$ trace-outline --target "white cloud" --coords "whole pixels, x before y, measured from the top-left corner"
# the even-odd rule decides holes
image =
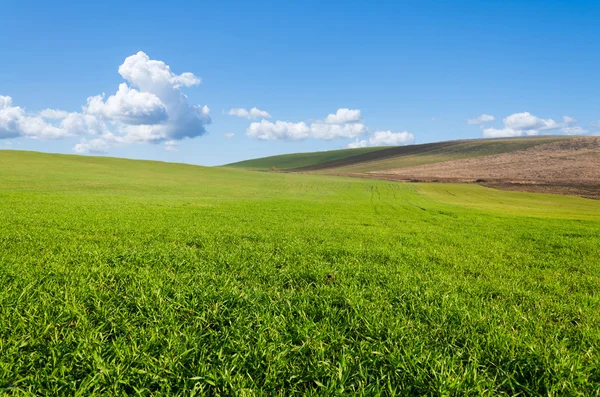
[[[21,121],[25,116],[23,109],[16,107],[12,107],[12,97],[0,96],[0,139],[17,137],[22,135]]]
[[[367,140],[357,140],[349,144],[348,148],[372,147],[377,146],[397,146],[406,145],[414,143],[414,135],[406,131],[397,133],[388,130],[386,131],[377,131]]]
[[[552,119],[545,119],[535,116],[528,112],[522,112],[510,115],[503,119],[504,127],[499,129],[495,128],[483,128],[483,136],[491,138],[504,137],[533,136],[538,135],[542,132],[549,132],[555,130],[559,130],[566,134],[584,134],[588,131],[575,125],[577,120],[569,116],[563,116],[563,122],[559,123]]]
[[[173,152],[178,150],[178,145],[177,141],[166,141],[164,144],[164,148],[166,151]]]
[[[236,135],[233,133],[225,133],[224,135],[226,139],[230,139],[234,137]]]
[[[495,119],[495,117],[491,115],[483,114],[479,116],[478,117],[467,120],[467,124],[477,125],[496,120]]]
[[[563,127],[560,131],[568,135],[583,135],[588,133],[589,131],[579,126],[570,126],[566,127]]]
[[[330,140],[338,138],[355,138],[367,132],[366,126],[360,122],[360,110],[353,110],[341,108],[334,114],[329,114],[323,121],[319,121],[309,124],[302,122],[277,121],[273,122],[265,120],[251,123],[247,130],[248,137],[264,140],[273,140],[277,139],[290,140],[300,140],[311,138],[322,140]]]
[[[12,98],[7,96],[0,96],[0,139],[13,138],[23,136],[32,138],[55,139],[65,137],[69,133],[56,126],[47,122],[39,115],[26,113],[25,110],[17,106],[12,106]]]
[[[361,111],[357,109],[339,108],[335,114],[330,114],[325,118],[324,122],[328,124],[341,124],[354,122],[358,122],[361,118]]]
[[[290,140],[302,140],[308,138],[311,132],[309,127],[305,122],[296,123],[281,121],[271,122],[266,120],[262,120],[259,122],[255,122],[250,125],[247,130],[247,135],[252,138],[263,140],[273,140],[277,139]]]
[[[93,96],[88,98],[87,103],[86,112],[96,116],[105,118],[110,121],[118,122],[137,125],[142,124],[156,124],[162,122],[168,118],[167,108],[160,99],[156,95],[149,92],[141,92],[135,89],[131,88],[126,84],[122,82],[116,94],[110,96],[104,103],[104,95]]]
[[[271,118],[271,115],[267,112],[254,107],[248,111],[244,108],[233,108],[228,111],[228,115],[236,116],[237,117],[250,119],[265,118]]]
[[[83,113],[68,113],[66,117],[60,121],[60,127],[66,136],[81,135],[89,134],[94,135],[100,135],[108,132],[108,126],[102,121],[92,115]]]
[[[324,140],[329,140],[339,138],[353,138],[363,134],[367,131],[365,126],[360,123],[347,124],[339,125],[333,124],[315,123],[308,125],[304,122],[297,123],[282,121],[271,122],[266,120],[252,123],[247,130],[247,135],[250,137],[265,140],[273,140],[277,139],[290,140],[301,140],[309,138]]]
[[[151,60],[145,53],[139,52],[127,58],[119,68],[119,73],[127,82],[119,85],[117,92],[106,99],[104,94],[89,97],[81,112],[67,112],[63,110],[47,109],[37,113],[28,113],[23,108],[13,105],[11,96],[0,96],[0,139],[6,138],[23,137],[46,139],[57,139],[77,135],[81,136],[92,135],[97,137],[90,139],[85,138],[73,148],[76,152],[82,153],[106,151],[110,146],[117,144],[142,143],[163,143],[201,136],[206,133],[205,126],[211,123],[210,110],[207,106],[191,105],[180,89],[200,84],[200,79],[191,73],[176,74],[162,61]],[[172,147],[172,143],[165,146]]]
[[[40,112],[40,117],[47,119],[52,119],[54,120],[63,119],[68,116],[69,113],[65,111],[61,110],[51,109],[45,109]]]
[[[593,127],[600,128],[600,120],[596,121],[595,121],[589,124]]]
[[[366,140],[360,140],[356,139],[355,142],[352,142],[347,145],[347,148],[360,148],[367,147],[368,145],[368,141]]]
[[[538,131],[558,128],[559,124],[555,121],[551,119],[543,119],[526,112],[513,114],[505,118],[503,121],[506,128],[523,131],[528,135],[536,135]],[[530,131],[533,133],[526,133]]]
[[[94,154],[99,154],[106,153],[110,147],[108,143],[101,139],[95,139],[89,140],[82,138],[80,142],[74,146],[73,151],[80,154],[85,154],[89,153]]]
[[[201,80],[191,73],[187,72],[180,75],[173,73],[168,65],[161,61],[152,60],[143,52],[141,51],[136,54],[129,56],[119,68],[119,74],[126,80],[143,91],[154,93],[164,90],[170,92],[173,90],[177,90],[182,87],[188,87],[200,84]]]
[[[138,94],[127,92],[137,100],[125,101],[127,109],[131,109],[131,101],[137,104],[133,107],[138,111],[128,114],[112,114],[113,118],[130,125],[122,129],[126,139],[129,132],[134,134],[133,141],[141,142],[140,137],[149,136],[147,142],[158,143],[170,140],[178,140],[200,136],[206,133],[205,126],[211,123],[208,106],[190,105],[186,96],[181,92],[180,88],[200,84],[201,80],[191,73],[184,73],[180,75],[173,73],[168,65],[161,61],[151,60],[144,52],[140,52],[127,58],[119,68],[120,75],[145,96],[141,99]],[[159,120],[146,120],[141,123],[139,118],[143,119],[149,114],[158,119],[163,115],[161,107],[156,99],[160,100],[166,110],[166,118]],[[139,107],[140,103],[153,104]],[[132,115],[137,116],[128,122]],[[148,112],[139,111],[140,107]]]
[[[367,131],[365,125],[361,123],[339,124],[312,123],[310,127],[310,136],[316,139],[327,140],[338,138],[354,138],[361,135]]]
[[[512,128],[495,129],[497,128],[484,128],[483,131],[483,136],[488,138],[511,137],[516,137],[524,135],[524,131],[511,129]],[[538,131],[528,131],[526,135],[538,135]]]
[[[388,130],[389,131],[376,131],[373,135],[369,140],[370,146],[397,146],[410,144],[414,142],[414,135],[408,132],[404,131],[405,132],[394,133]]]
[[[12,98],[9,96],[1,96],[0,94],[0,110],[12,107]]]

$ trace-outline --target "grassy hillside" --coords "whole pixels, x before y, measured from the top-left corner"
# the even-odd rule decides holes
[[[322,163],[320,169],[314,170],[322,173],[360,173],[393,169],[440,162],[492,155],[526,149],[533,146],[552,142],[562,139],[569,139],[562,137],[537,137],[533,138],[491,139],[445,142],[434,144],[421,151],[418,145],[410,147],[403,153],[391,156],[384,156],[386,152],[377,152],[379,156],[361,161],[357,158],[350,159],[344,164],[330,164]]]
[[[282,170],[309,166],[326,162],[333,161],[366,153],[385,149],[385,147],[373,147],[369,148],[346,149],[327,151],[304,153],[299,153],[280,155],[261,158],[242,161],[225,165],[225,167],[230,167],[257,170],[267,170],[273,167]]]
[[[342,395],[594,395],[600,388],[600,247],[600,202],[573,197],[504,192],[473,185],[409,184],[304,174],[264,173],[143,161],[0,151],[0,391],[7,394],[78,395]]]
[[[393,169],[440,162],[497,154],[526,149],[533,146],[568,138],[569,137],[539,137],[488,139],[453,141],[395,147],[383,147],[352,149],[307,153],[299,153],[268,157],[239,162],[225,165],[231,167],[258,170],[266,170],[273,167],[283,170],[329,174],[344,173],[360,173]]]

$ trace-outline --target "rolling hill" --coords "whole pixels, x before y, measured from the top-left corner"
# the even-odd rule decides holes
[[[460,140],[393,147],[378,147],[351,149],[306,153],[298,153],[274,156],[242,161],[225,165],[225,167],[243,168],[253,170],[267,170],[273,168],[294,172],[316,172],[329,174],[367,172],[440,162],[465,158],[477,157],[514,151],[566,138],[562,137],[528,137],[519,138]]]
[[[600,137],[542,136],[531,137],[492,139],[461,140],[396,147],[380,148],[376,150],[361,152],[338,151],[334,152],[322,152],[317,156],[302,153],[252,160],[242,163],[248,166],[259,164],[267,170],[269,164],[289,172],[309,173],[418,182],[471,182],[484,183],[488,186],[502,189],[578,195],[591,198],[600,198]],[[284,164],[303,166],[285,168]],[[282,160],[294,158],[294,163]]]
[[[363,148],[347,149],[328,151],[301,153],[288,154],[272,156],[242,161],[224,165],[224,167],[239,168],[254,170],[268,170],[272,168],[283,170],[315,166],[319,164],[327,163],[357,156],[363,154],[380,151],[386,147],[371,147],[369,148]]]

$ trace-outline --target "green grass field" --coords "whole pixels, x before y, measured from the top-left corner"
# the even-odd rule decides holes
[[[267,170],[273,167],[282,170],[309,166],[326,162],[343,159],[365,153],[378,151],[386,148],[384,147],[368,147],[366,148],[346,149],[304,153],[297,153],[273,156],[255,159],[247,160],[226,165],[226,167],[240,168],[252,170]]]
[[[0,151],[0,392],[10,395],[344,395],[600,395],[600,201],[571,197],[497,191],[474,185],[410,184],[303,174],[267,173],[141,161]]]

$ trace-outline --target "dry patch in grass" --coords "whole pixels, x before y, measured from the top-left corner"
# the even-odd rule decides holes
[[[488,186],[511,190],[580,195],[587,197],[600,198],[600,137],[581,137],[541,145],[518,151],[476,158],[472,158],[391,170],[373,172],[356,176],[363,176],[384,179],[408,181],[441,182],[474,182],[483,183]]]

